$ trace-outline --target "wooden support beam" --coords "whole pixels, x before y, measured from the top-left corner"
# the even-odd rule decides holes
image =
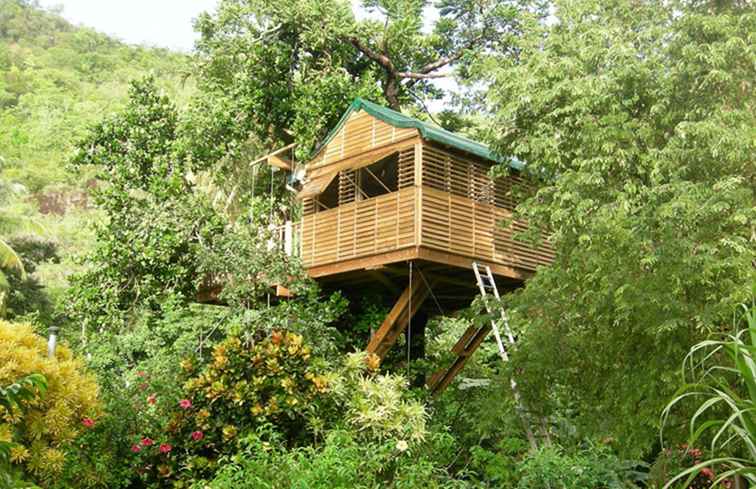
[[[286,146],[268,154],[256,159],[248,165],[252,166],[264,161],[269,161],[270,157],[279,155],[283,153],[296,147],[296,143],[293,143]]]
[[[418,258],[425,260],[467,269],[472,270],[472,262],[476,261],[484,265],[489,265],[493,273],[500,276],[523,281],[531,277],[533,272],[520,268],[504,265],[477,258],[463,256],[451,253],[434,250],[427,247],[422,246],[418,248]]]
[[[290,289],[282,285],[279,284],[274,287],[276,288],[275,295],[279,297],[283,297],[290,298],[294,296]]]
[[[392,263],[401,262],[413,259],[417,257],[417,248],[413,246],[394,251],[360,258],[344,260],[330,264],[316,266],[308,268],[307,271],[310,277],[317,278],[356,270],[369,269]]]
[[[391,279],[390,279],[383,273],[376,269],[368,270],[368,275],[376,280],[386,287],[390,292],[396,295],[400,295],[401,291]]]
[[[433,396],[437,396],[447,388],[452,381],[462,369],[467,361],[478,348],[491,330],[491,326],[488,324],[478,327],[474,326],[469,327],[451,350],[458,355],[457,357],[448,369],[443,369],[438,371],[429,379],[428,386]]]
[[[367,347],[368,353],[374,353],[382,359],[391,347],[406,328],[409,322],[428,296],[430,291],[422,280],[415,280],[408,285],[396,302],[379,328],[372,337]]]
[[[291,161],[284,159],[276,155],[270,155],[267,160],[269,165],[289,171],[292,171],[293,165]]]
[[[424,272],[428,278],[433,280],[438,283],[443,283],[458,287],[465,289],[469,289],[477,291],[476,285],[474,280],[465,280],[458,278],[443,275],[440,273],[434,273]]]

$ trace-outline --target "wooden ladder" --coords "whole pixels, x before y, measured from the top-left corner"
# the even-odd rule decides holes
[[[499,353],[502,362],[509,362],[508,348],[515,348],[515,339],[510,327],[507,312],[501,307],[497,307],[498,311],[493,310],[493,306],[489,298],[489,294],[495,298],[496,304],[500,304],[500,296],[490,267],[473,262],[473,269],[479,289],[487,311],[491,318],[490,323],[479,327],[474,325],[469,327],[451,350],[458,355],[453,364],[449,369],[439,371],[430,378],[429,386],[434,396],[444,391],[463,367],[469,358],[477,349],[491,330],[493,330]],[[521,420],[532,449],[537,449],[536,440],[528,421],[523,401],[519,393],[516,381],[513,375],[510,379],[510,386],[514,397],[516,410]],[[497,323],[501,324],[505,335],[503,340]],[[496,318],[498,312],[499,319]]]

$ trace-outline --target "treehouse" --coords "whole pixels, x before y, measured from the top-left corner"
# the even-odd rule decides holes
[[[422,345],[423,327],[428,315],[466,307],[478,292],[471,267],[474,262],[488,265],[502,287],[517,288],[542,265],[550,264],[553,252],[546,244],[536,247],[516,239],[514,235],[526,228],[526,223],[510,219],[515,205],[512,188],[528,184],[520,174],[522,164],[512,160],[510,175],[497,179],[489,177],[489,169],[500,162],[485,145],[364,100],[356,99],[310,161],[305,165],[303,185],[297,195],[303,206],[302,221],[296,224],[297,250],[309,274],[327,289],[340,289],[353,296],[369,285],[381,285],[393,305],[383,323],[372,335],[367,350],[383,357],[411,324],[413,343]],[[454,350],[461,357],[457,370],[435,380],[434,390],[444,389],[488,331],[467,331]]]

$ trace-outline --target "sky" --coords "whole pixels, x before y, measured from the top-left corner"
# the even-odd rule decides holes
[[[43,7],[61,7],[63,17],[75,24],[87,26],[131,44],[138,44],[161,47],[187,52],[191,50],[197,37],[192,27],[192,20],[202,12],[214,10],[218,0],[39,0]],[[357,4],[359,0],[351,0],[353,4]],[[365,12],[357,12],[361,17]]]
[[[74,24],[87,26],[121,40],[127,43],[166,48],[185,52],[191,51],[197,36],[192,27],[192,20],[203,12],[215,10],[218,0],[38,0],[43,7],[62,9],[61,15]],[[451,79],[443,79],[433,81],[438,86],[445,89],[453,89],[457,87]],[[371,14],[359,8],[360,0],[351,0],[358,18],[367,17]],[[436,17],[435,11],[428,10],[426,27],[430,26]],[[432,111],[439,110],[445,102],[435,101],[428,104]]]
[[[192,47],[196,38],[192,25],[192,20],[204,11],[213,10],[218,0],[44,0],[40,0],[40,4],[45,7],[62,7],[62,16],[74,24],[87,26],[131,44],[140,44],[161,47],[188,52]]]

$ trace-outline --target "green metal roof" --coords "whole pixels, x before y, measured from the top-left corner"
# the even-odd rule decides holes
[[[374,117],[390,125],[400,128],[414,128],[418,130],[423,138],[455,148],[500,164],[503,160],[495,155],[487,146],[439,127],[405,115],[391,109],[357,97],[352,103],[349,108],[319,147],[315,154],[328,144],[344,125],[352,113],[363,110]],[[524,164],[516,159],[510,159],[509,166],[520,171],[524,168]]]

